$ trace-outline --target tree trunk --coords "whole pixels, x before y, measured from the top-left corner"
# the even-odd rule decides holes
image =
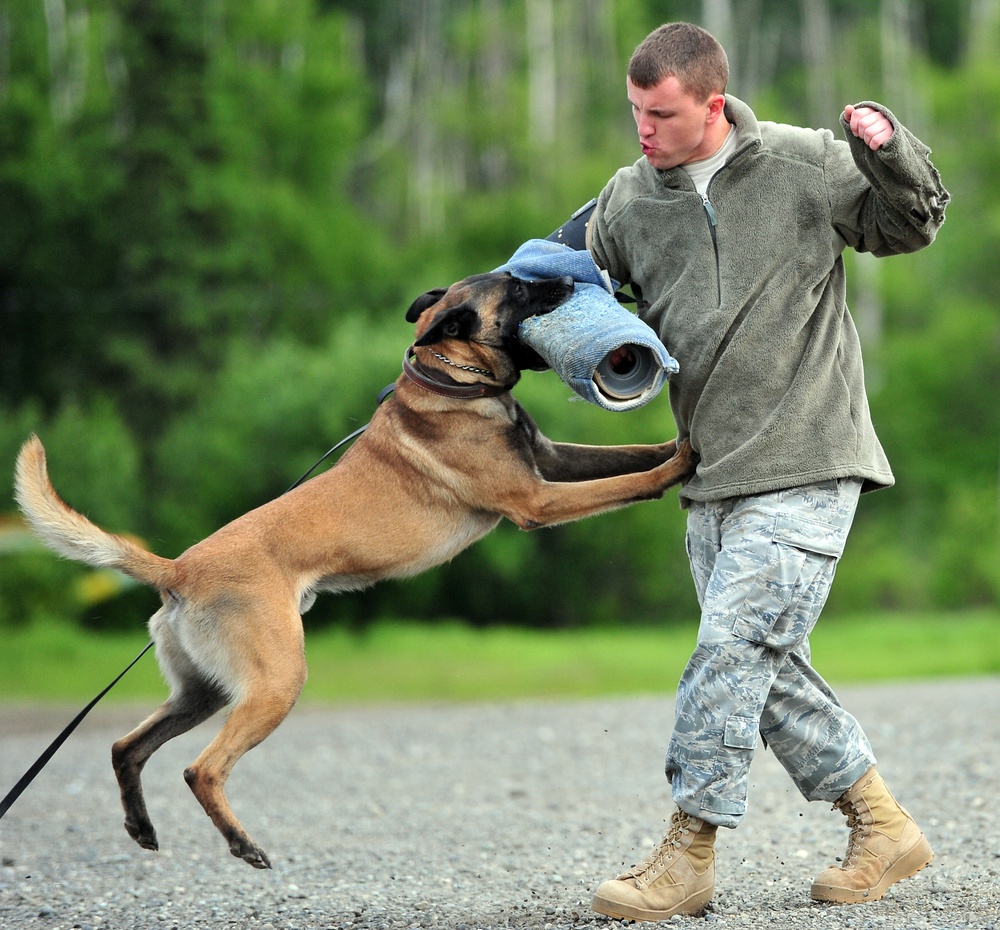
[[[545,148],[554,140],[557,121],[557,66],[553,0],[526,0],[526,44],[528,71],[528,138],[533,148]]]

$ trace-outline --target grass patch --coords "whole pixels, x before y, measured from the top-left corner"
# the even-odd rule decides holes
[[[672,692],[694,644],[696,626],[545,632],[506,628],[474,630],[459,624],[421,625],[384,621],[361,635],[333,629],[306,634],[310,676],[302,699],[315,702],[454,701],[500,700],[530,697],[575,697]],[[1000,674],[1000,613],[992,611],[960,614],[879,615],[823,619],[812,639],[813,662],[826,679],[835,684],[897,679]],[[141,634],[95,634],[56,625],[38,625],[27,630],[7,632],[0,646],[0,701],[87,701],[118,674],[146,642]],[[162,699],[167,692],[150,654],[124,678],[106,700],[119,702]]]

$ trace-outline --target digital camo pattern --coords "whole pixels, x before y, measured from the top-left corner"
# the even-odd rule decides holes
[[[842,707],[833,692],[810,665],[809,637],[824,605],[853,519],[861,489],[860,481],[843,479],[751,497],[691,504],[688,515],[687,547],[702,614],[697,645],[678,686],[675,728],[667,751],[666,770],[677,806],[720,826],[735,827],[746,813],[749,769],[759,732],[807,799],[834,801],[875,763],[871,747],[858,722]]]

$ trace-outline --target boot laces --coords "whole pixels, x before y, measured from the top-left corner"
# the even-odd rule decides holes
[[[838,810],[846,816],[850,832],[847,849],[843,861],[842,868],[847,869],[852,867],[860,856],[865,846],[865,841],[871,834],[874,821],[866,806],[850,799],[842,798],[834,802],[833,809]]]
[[[673,815],[669,830],[661,841],[643,861],[634,866],[622,876],[623,879],[632,878],[639,886],[651,883],[665,871],[674,857],[676,851],[684,845],[683,838],[690,833],[690,816],[687,812],[677,809]]]

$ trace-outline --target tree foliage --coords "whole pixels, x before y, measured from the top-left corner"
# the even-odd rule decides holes
[[[996,604],[1000,590],[1000,381],[997,277],[1000,201],[994,164],[1000,130],[1000,72],[994,52],[1000,31],[995,5],[963,0],[783,0],[776,2],[609,0],[392,0],[243,0],[191,5],[175,0],[7,0],[0,12],[0,461],[8,473],[20,442],[33,430],[45,439],[56,484],[71,502],[111,529],[135,531],[163,555],[173,555],[233,516],[279,493],[335,441],[368,419],[379,389],[394,378],[410,334],[402,312],[420,291],[502,264],[524,239],[546,235],[636,153],[622,74],[633,45],[665,18],[696,20],[717,34],[731,52],[732,92],[752,103],[761,117],[834,128],[844,102],[883,100],[930,145],[953,198],[945,228],[930,251],[876,263],[851,256],[851,303],[865,342],[873,416],[899,481],[895,489],[864,499],[830,608]],[[683,546],[683,515],[670,498],[576,525],[528,535],[506,526],[447,566],[412,581],[323,602],[309,616],[362,624],[381,614],[553,625],[639,623],[690,617],[696,612]],[[665,397],[632,414],[613,414],[568,401],[569,390],[550,373],[527,375],[517,393],[547,433],[560,439],[601,443],[663,440],[673,432]],[[116,612],[72,594],[67,565],[55,570],[9,519],[0,524],[0,626],[46,611],[91,618]]]

